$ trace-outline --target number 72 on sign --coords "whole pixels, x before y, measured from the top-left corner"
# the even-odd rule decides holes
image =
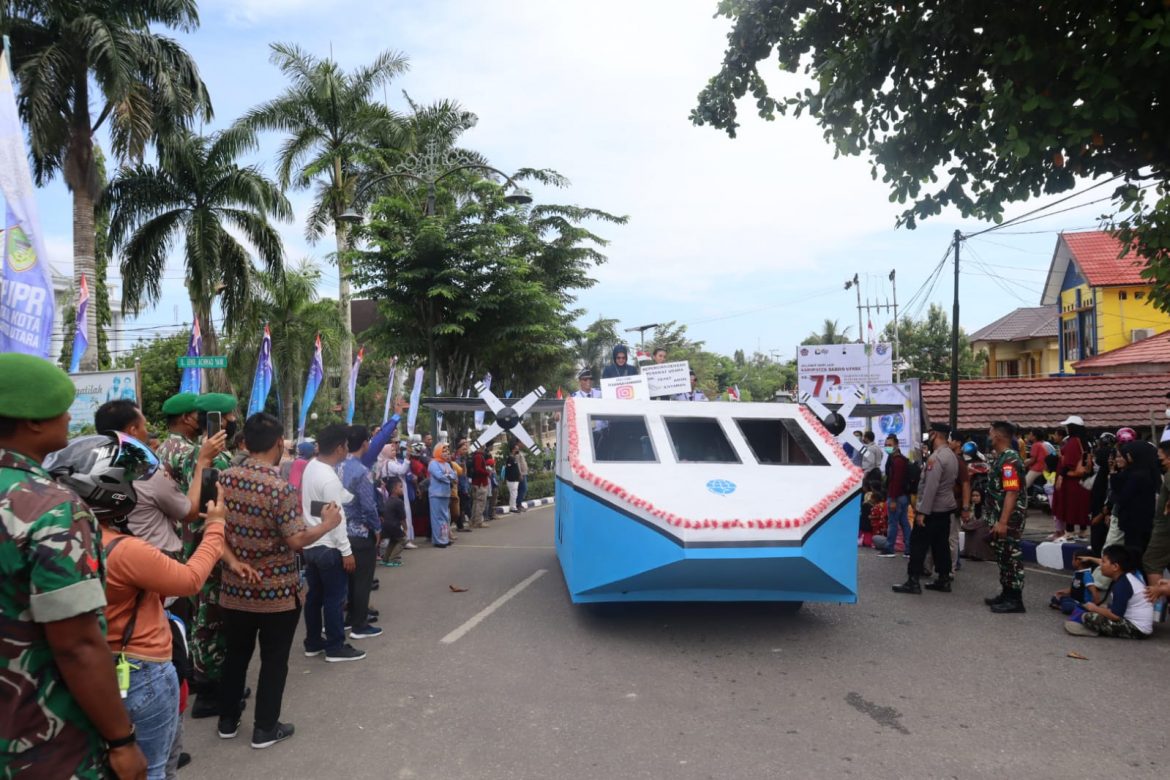
[[[838,386],[842,384],[842,380],[840,376],[835,374],[813,374],[807,376],[807,380],[811,381],[815,384],[811,394],[815,397],[820,397],[822,394],[822,390],[826,389],[831,386]]]

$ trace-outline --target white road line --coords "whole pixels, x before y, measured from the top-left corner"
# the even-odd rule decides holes
[[[496,611],[543,575],[547,573],[547,569],[540,569],[513,587],[460,626],[442,638],[439,642],[449,644],[456,642],[477,625]]]

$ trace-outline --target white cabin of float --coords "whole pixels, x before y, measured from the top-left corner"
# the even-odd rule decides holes
[[[858,491],[863,477],[835,440],[803,405],[775,403],[718,403],[567,398],[558,435],[558,477],[587,496],[632,515],[687,544],[794,544],[801,540]]]

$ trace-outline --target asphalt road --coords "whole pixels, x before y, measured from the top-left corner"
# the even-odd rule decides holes
[[[552,508],[496,520],[495,527],[461,536],[451,549],[407,551],[403,568],[378,570],[382,588],[372,595],[387,633],[360,644],[370,655],[362,662],[332,665],[303,657],[296,642],[281,716],[298,728],[294,738],[264,751],[249,748],[251,708],[237,739],[218,740],[214,720],[186,721],[187,750],[195,756],[182,778],[509,778],[994,778],[1165,777],[1167,671],[1170,667],[1170,624],[1161,624],[1151,641],[1069,637],[1045,602],[1064,577],[1029,571],[1026,593],[1029,614],[995,616],[982,607],[981,597],[997,591],[993,564],[967,564],[952,595],[897,596],[888,589],[905,572],[903,559],[880,559],[861,551],[861,601],[855,605],[810,604],[794,616],[761,605],[570,605],[552,545]],[[1074,649],[1089,660],[1067,658]]]

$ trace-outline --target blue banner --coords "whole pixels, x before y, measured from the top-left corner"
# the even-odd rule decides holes
[[[267,324],[265,324],[250,397],[247,416],[263,411],[273,383],[273,368],[271,350],[272,346],[270,330]]]
[[[298,430],[298,441],[305,439],[305,428],[309,410],[322,383],[324,377],[322,347],[320,334],[317,334],[314,355],[310,365],[304,394],[299,415]]]
[[[355,402],[358,377],[361,365],[364,359],[364,345],[359,350],[353,362],[349,381],[348,394],[346,423],[352,425],[355,411]]]
[[[48,358],[54,322],[55,306],[50,267],[43,243],[22,126],[19,120],[7,54],[0,52],[0,189],[6,202],[6,218],[3,239],[3,283],[0,298],[0,352],[18,352]]]
[[[202,394],[202,370],[198,368],[184,368],[181,377],[180,392],[188,392],[196,394]],[[202,339],[200,326],[197,314],[195,317],[186,357],[200,357],[202,353]]]
[[[76,312],[74,337],[71,352],[70,374],[78,373],[81,360],[89,345],[87,334],[88,328],[88,318],[87,314],[90,298],[86,276],[83,274],[81,278],[81,287],[78,306]]]
[[[393,356],[390,366],[384,411],[383,425],[388,424],[391,417],[391,412],[394,395],[394,389],[396,373],[397,356]]]
[[[414,435],[424,377],[424,369],[421,367],[416,370],[412,389],[408,414],[407,427],[407,432],[410,437]]]

